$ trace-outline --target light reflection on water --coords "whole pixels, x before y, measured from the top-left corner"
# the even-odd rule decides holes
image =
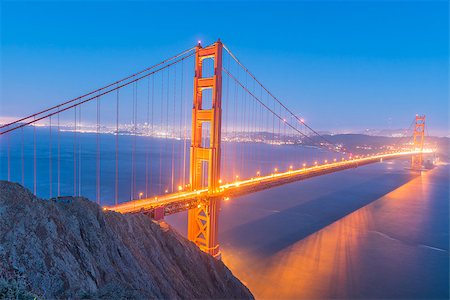
[[[309,235],[274,253],[266,254],[263,248],[268,247],[267,240],[273,240],[270,235],[277,235],[276,231],[266,231],[266,241],[259,239],[258,246],[251,247],[224,243],[222,247],[224,263],[250,288],[257,298],[274,299],[286,298],[299,299],[336,298],[448,298],[448,292],[448,179],[448,167],[442,167],[410,181],[378,200]],[[285,224],[282,226],[296,226],[296,224]]]

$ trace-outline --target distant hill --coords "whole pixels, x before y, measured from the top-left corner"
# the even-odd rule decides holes
[[[223,263],[202,252],[194,245],[165,224],[161,225],[142,214],[124,215],[109,211],[104,211],[96,204],[84,198],[68,198],[64,201],[42,200],[37,198],[29,191],[17,184],[0,181],[0,298],[31,299],[35,297],[47,299],[76,298],[133,299],[166,298],[166,299],[253,298],[250,292],[229,270]]]
[[[387,137],[388,136],[376,136],[361,134],[337,134],[335,135],[324,135],[325,138],[334,144],[341,144],[350,151],[362,151],[357,147],[366,146],[370,146],[376,148],[382,147],[388,145],[394,145],[399,143],[399,141],[405,142],[412,141],[412,138]],[[425,139],[426,146],[432,147],[438,149],[437,154],[441,156],[445,160],[449,161],[450,143],[450,138],[446,137],[428,137],[428,135]]]

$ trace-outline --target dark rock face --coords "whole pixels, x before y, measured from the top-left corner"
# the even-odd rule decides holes
[[[18,184],[0,181],[0,280],[8,274],[20,274],[24,279],[26,288],[31,293],[47,299],[54,298],[187,298],[254,298],[249,291],[228,269],[223,263],[202,252],[193,244],[181,236],[166,224],[160,225],[144,215],[122,215],[114,212],[104,211],[96,204],[84,198],[71,198],[67,201],[40,200]]]

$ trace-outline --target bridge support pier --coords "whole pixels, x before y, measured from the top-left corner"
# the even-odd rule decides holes
[[[192,241],[203,251],[213,256],[218,259],[220,259],[220,252],[218,240],[218,220],[220,205],[220,199],[215,198],[207,201],[207,203],[201,204],[196,208],[189,210],[188,217],[188,239]]]
[[[164,219],[165,209],[164,207],[157,207],[159,208],[155,208],[153,212],[153,219],[157,221],[163,220]]]
[[[222,43],[219,41],[210,46],[203,48],[199,44],[196,48],[194,88],[194,93],[192,115],[192,135],[190,153],[190,184],[193,191],[202,189],[207,187],[210,195],[214,194],[218,190],[220,177],[221,141],[221,120],[222,110],[221,106],[222,86]],[[188,239],[192,241],[202,250],[219,259],[220,255],[219,246],[217,238],[218,222],[220,200],[213,197],[208,197],[208,200],[203,201],[195,208],[189,210],[188,217]],[[203,63],[205,59],[212,59],[214,62],[214,71],[212,77],[203,77]],[[210,107],[203,100],[203,90],[210,90],[212,97]],[[203,130],[209,128],[210,135],[202,139],[205,131]]]

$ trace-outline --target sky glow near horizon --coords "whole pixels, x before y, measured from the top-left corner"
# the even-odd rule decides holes
[[[1,85],[0,119],[20,117],[77,96],[147,67],[196,44],[199,39],[206,45],[220,38],[238,57],[272,92],[317,130],[336,132],[360,132],[366,129],[394,129],[408,127],[416,113],[426,114],[430,134],[449,135],[449,5],[447,1],[360,1],[344,2],[338,1],[258,2],[186,2],[77,2],[1,1]]]

